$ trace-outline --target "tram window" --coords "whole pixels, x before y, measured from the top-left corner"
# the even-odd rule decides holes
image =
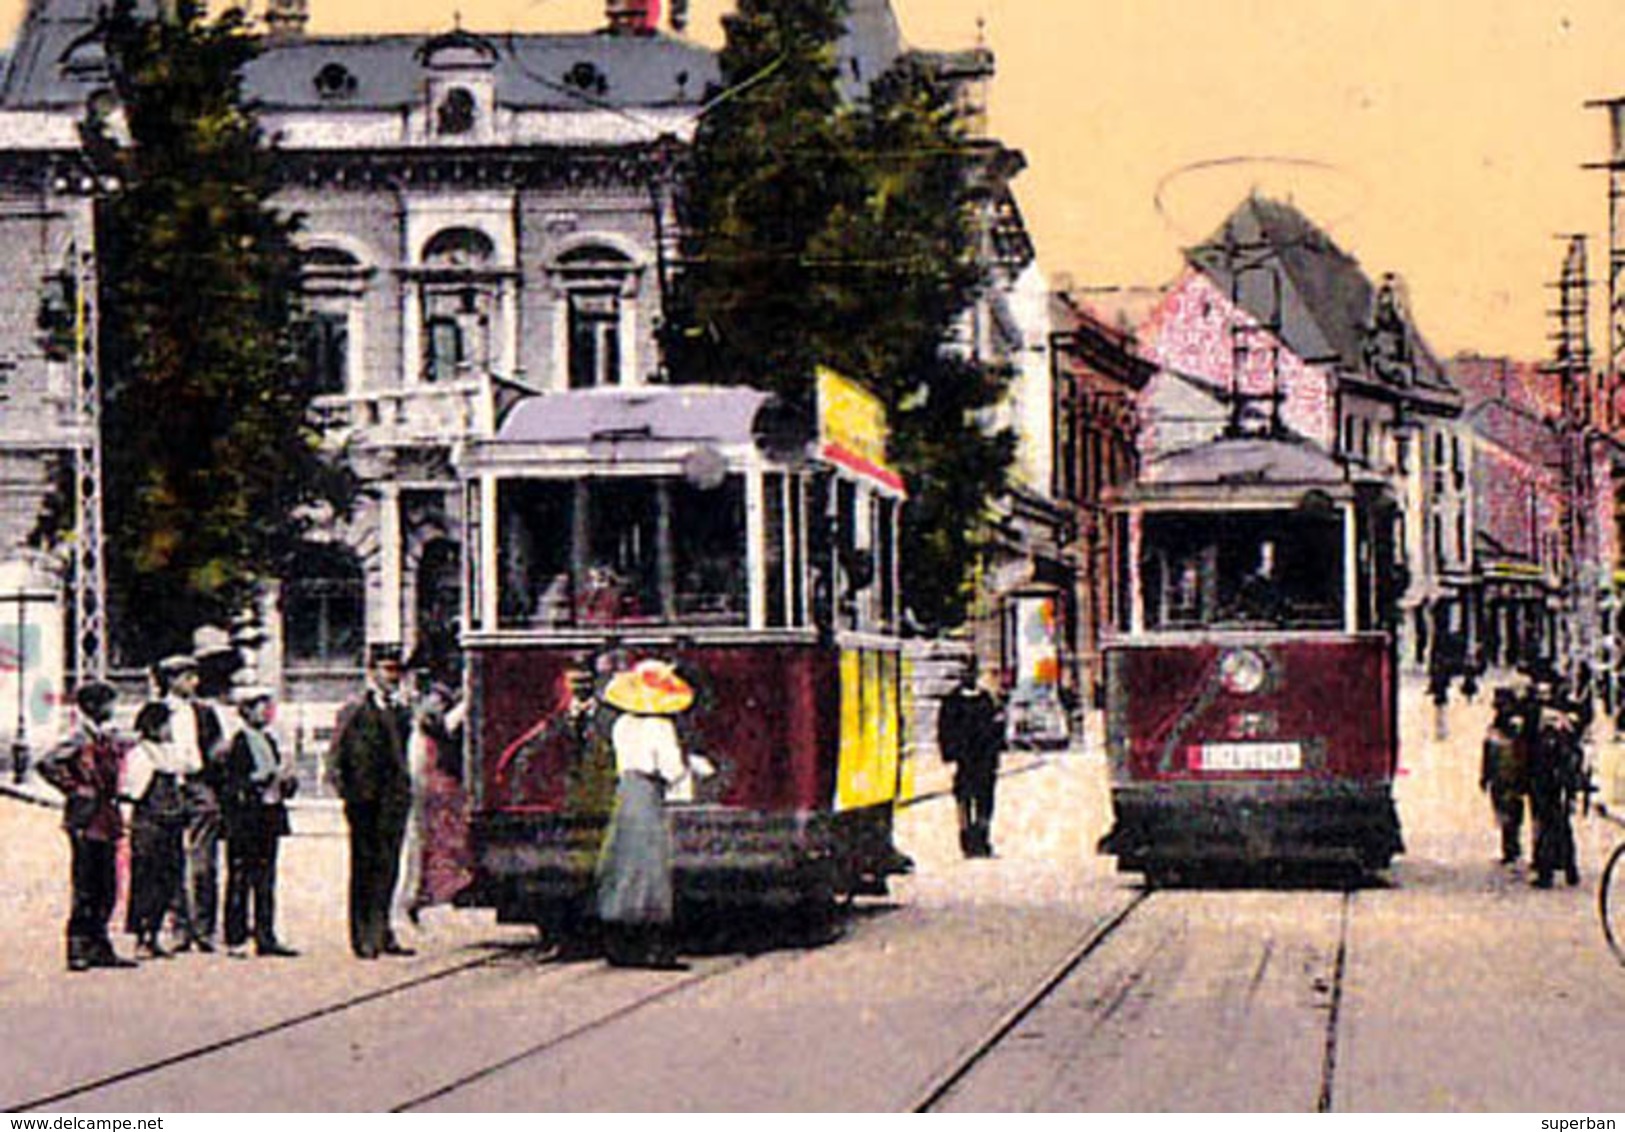
[[[1339,628],[1343,617],[1342,525],[1339,515],[1309,516],[1295,511],[1204,514],[1169,513],[1146,515],[1142,535],[1142,576],[1145,623],[1150,630],[1213,627],[1265,627],[1289,629]]]
[[[500,585],[498,599],[500,628],[568,628],[630,623],[744,624],[748,616],[743,479],[733,475],[715,489],[705,490],[676,479],[645,479],[517,482],[504,485],[499,500]]]
[[[662,585],[660,545],[664,518],[669,523],[669,514],[653,480],[600,480],[589,483],[585,543],[585,569],[574,608],[579,622],[596,625],[624,621],[656,620],[669,610],[661,595],[670,593],[670,585]]]
[[[719,487],[708,490],[677,480],[671,483],[673,576],[676,584],[675,601],[677,618],[684,623],[745,624],[748,612],[746,597],[746,539],[743,477],[730,476]]]
[[[785,496],[788,478],[778,473],[769,473],[763,479],[764,523],[764,567],[767,626],[772,627],[784,627],[790,623],[788,613],[788,578],[786,572],[786,513]]]
[[[877,624],[880,629],[895,629],[897,614],[895,575],[895,539],[897,504],[893,499],[879,498],[876,507],[876,536],[874,542],[876,550],[878,576],[876,589],[878,606]]]
[[[499,497],[498,536],[501,575],[498,593],[499,627],[506,628],[567,624],[571,620],[573,594],[570,551],[575,485],[557,480],[503,484]]]

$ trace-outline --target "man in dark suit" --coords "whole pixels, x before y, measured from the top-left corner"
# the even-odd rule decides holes
[[[401,848],[412,801],[407,746],[412,726],[411,711],[401,699],[402,665],[400,645],[375,643],[368,647],[367,687],[341,710],[328,756],[328,775],[343,800],[350,840],[349,922],[352,951],[359,958],[374,959],[381,955],[411,955],[412,951],[400,945],[390,925],[391,898],[398,879]]]
[[[955,766],[953,790],[958,809],[961,850],[965,857],[993,857],[991,830],[997,775],[1005,728],[1004,713],[995,695],[991,678],[978,682],[976,662],[971,662],[963,671],[959,685],[942,700],[938,720],[939,751],[944,762]]]

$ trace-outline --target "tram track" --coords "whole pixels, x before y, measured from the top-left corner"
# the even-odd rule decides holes
[[[665,985],[607,1012],[584,1021],[562,1032],[532,1044],[510,1055],[454,1078],[432,1089],[398,1103],[389,1110],[393,1113],[406,1113],[423,1110],[436,1102],[446,1099],[571,1043],[609,1027],[643,1010],[737,970],[764,957],[760,956],[738,956]]]
[[[98,1095],[170,1073],[197,1073],[205,1065],[295,1031],[420,991],[445,992],[449,981],[507,967],[513,951],[483,956],[431,971],[158,1057],[11,1104],[0,1105],[0,1111],[21,1113],[38,1111],[69,1102],[100,1103]],[[805,952],[771,951],[733,956],[700,964],[680,978],[668,980],[606,1010],[595,1011],[561,1030],[516,1051],[489,1059],[428,1089],[421,1090],[380,1108],[399,1113],[422,1111],[437,1103],[591,1036],[652,1007],[754,964],[777,958],[799,959]],[[568,976],[553,984],[553,993],[609,972],[599,963],[565,965],[546,959],[534,965]]]
[[[1113,936],[1153,895],[1151,890],[1142,888],[1122,907],[1105,919],[1092,926],[1063,957],[984,1034],[961,1053],[931,1081],[907,1111],[925,1113],[933,1111],[997,1048],[1002,1045],[1013,1031],[1064,984],[1083,963]]]
[[[35,1111],[81,1098],[211,1058],[265,1039],[380,1002],[499,965],[510,953],[506,952],[474,958],[415,975],[206,1042],[198,1043],[169,1054],[90,1078],[56,1090],[20,1101],[0,1104],[0,1111],[19,1113]]]
[[[1047,1025],[1036,1017],[1053,1006],[1066,1012],[1065,999],[1087,1002],[1090,1028],[1112,1024],[1157,1028],[1143,1013],[1157,998],[1182,992],[1168,978],[1182,978],[1188,961],[1180,956],[1189,946],[1173,928],[1153,926],[1179,907],[1186,890],[1142,889],[1129,902],[1091,928],[998,1019],[958,1053],[919,1094],[909,1110],[918,1113],[953,1110],[966,1103],[965,1090],[986,1100],[988,1094],[978,1072],[1002,1055],[1031,1056],[1031,1042],[1053,1040],[1086,1048],[1092,1039],[1077,1036],[1084,1031],[1044,1032],[1070,1023],[1058,1023],[1052,1013]],[[1259,1004],[1263,986],[1286,979],[1304,986],[1322,1017],[1304,1028],[1311,1056],[1298,1060],[1305,1073],[1294,1078],[1310,1088],[1301,1097],[1318,1112],[1333,1112],[1356,889],[1339,893],[1319,973],[1303,968],[1301,948],[1288,958],[1277,939],[1265,934],[1251,943],[1251,966],[1226,974],[1223,985],[1184,993],[1215,994],[1230,1001],[1212,1008],[1227,1011],[1238,1026]],[[1143,936],[1136,957],[1103,958],[1096,989],[1081,995],[1074,983],[1113,942],[1136,934]],[[1045,1090],[1053,1080],[1035,1096],[1005,1095],[1000,1102],[1044,1108],[1056,1102]],[[1274,969],[1284,966],[1301,970],[1300,975]],[[1137,933],[1126,930],[1142,920],[1146,923]],[[1063,1107],[1075,1107],[1077,1093]],[[1161,913],[1149,919],[1153,906]]]

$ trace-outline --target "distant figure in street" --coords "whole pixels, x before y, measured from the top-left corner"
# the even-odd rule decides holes
[[[179,893],[184,876],[184,834],[188,815],[180,784],[184,773],[172,741],[171,711],[162,700],[144,704],[134,722],[139,741],[127,756],[123,794],[134,805],[131,826],[131,876],[126,927],[136,938],[136,956],[141,959],[169,958],[170,954],[159,939],[163,920]]]
[[[116,899],[116,848],[124,827],[118,807],[123,751],[110,726],[117,692],[107,683],[93,682],[81,686],[74,695],[78,714],[78,728],[47,756],[38,768],[42,777],[65,796],[63,827],[70,841],[72,904],[66,931],[66,958],[69,971],[83,971],[93,967],[120,968],[137,966],[135,962],[115,955],[107,927]]]
[[[175,764],[180,771],[180,787],[185,806],[184,877],[175,907],[180,935],[179,951],[213,952],[218,917],[221,823],[217,793],[217,779],[225,729],[213,707],[196,698],[200,677],[196,658],[178,654],[161,660],[155,672],[160,701],[168,707]]]
[[[1533,699],[1525,724],[1531,739],[1529,751],[1529,798],[1534,827],[1534,846],[1532,856],[1536,887],[1551,888],[1556,871],[1563,871],[1568,885],[1579,885],[1575,843],[1571,823],[1572,802],[1583,786],[1583,756],[1578,722],[1571,703],[1564,697],[1558,678],[1548,670],[1536,673]]]
[[[1494,714],[1483,744],[1480,789],[1488,792],[1501,833],[1501,862],[1508,865],[1515,864],[1521,857],[1521,834],[1529,785],[1527,744],[1524,729],[1526,713],[1517,691],[1512,688],[1497,688],[1493,697]]]
[[[411,955],[413,950],[401,946],[391,926],[391,905],[398,878],[402,843],[411,807],[411,791],[407,747],[413,724],[411,711],[401,700],[402,658],[399,644],[374,643],[368,646],[367,687],[341,709],[327,760],[330,778],[344,802],[350,845],[349,923],[351,948],[358,958],[371,960],[383,955]]]
[[[958,810],[960,847],[965,857],[992,857],[991,829],[998,765],[1004,741],[1004,715],[991,686],[991,674],[979,684],[975,662],[966,665],[959,684],[941,703],[937,725],[938,743],[942,759],[955,767],[953,790]]]
[[[219,791],[227,850],[225,941],[231,957],[245,957],[251,919],[256,952],[261,957],[291,957],[298,953],[279,941],[274,927],[279,839],[291,832],[285,801],[295,793],[297,784],[292,765],[283,756],[269,726],[274,696],[269,688],[248,685],[235,693],[243,725],[234,737],[223,762]]]

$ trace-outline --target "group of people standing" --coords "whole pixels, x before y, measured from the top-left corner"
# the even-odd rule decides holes
[[[299,953],[281,940],[275,928],[279,840],[290,832],[287,802],[299,788],[295,766],[272,728],[275,698],[269,687],[232,682],[234,649],[165,657],[151,671],[154,694],[135,714],[132,738],[113,727],[119,693],[108,682],[90,681],[76,689],[76,727],[40,762],[40,775],[64,795],[64,827],[70,841],[72,904],[66,935],[68,969],[122,968],[188,951],[212,953],[222,945],[230,957],[291,958]],[[460,712],[450,691],[435,685],[411,708],[401,694],[403,667],[398,646],[374,646],[368,657],[368,686],[341,711],[327,765],[345,803],[351,833],[350,930],[352,948],[359,957],[411,954],[391,930],[391,907],[415,921],[423,905],[445,899],[465,882],[466,825],[460,784],[444,764],[455,756]],[[135,938],[135,961],[117,955],[108,929],[118,896],[118,846],[127,834],[130,847],[126,929]],[[222,845],[225,859],[223,918],[220,884]]]
[[[165,657],[153,670],[155,694],[135,715],[133,744],[113,727],[118,694],[110,684],[92,680],[76,690],[77,726],[41,763],[40,775],[65,795],[64,822],[71,849],[72,909],[67,929],[67,963],[70,970],[136,965],[115,953],[107,927],[117,901],[117,846],[128,829],[130,853],[127,929],[135,938],[136,959],[163,960],[180,951],[215,952],[220,913],[220,845],[226,845],[225,947],[232,955],[243,955],[251,936],[260,956],[294,955],[274,934],[277,841],[288,829],[285,801],[297,782],[269,727],[273,694],[261,686],[238,686],[230,693],[241,722],[229,735],[215,703],[198,695],[204,667],[198,656]],[[174,923],[174,950],[162,940],[166,921]]]
[[[1496,689],[1493,702],[1494,715],[1484,742],[1479,787],[1489,794],[1501,832],[1501,862],[1510,866],[1520,861],[1526,807],[1533,826],[1531,865],[1534,887],[1551,888],[1559,871],[1571,887],[1580,881],[1571,817],[1575,801],[1590,786],[1582,743],[1593,713],[1589,689],[1579,689],[1571,696],[1558,674],[1543,667],[1534,672],[1527,687]]]

